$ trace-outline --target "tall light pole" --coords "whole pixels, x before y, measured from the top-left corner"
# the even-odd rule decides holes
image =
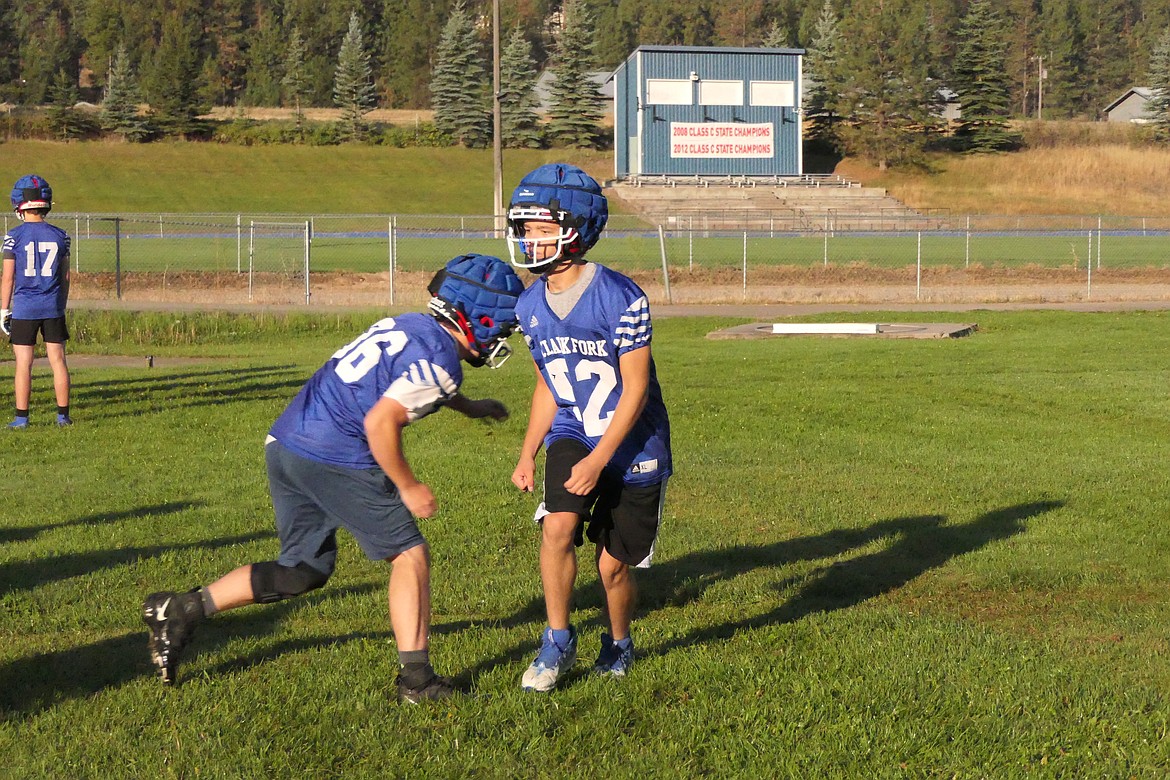
[[[1037,56],[1038,66],[1037,77],[1038,75],[1038,101],[1037,116],[1038,120],[1042,120],[1043,102],[1043,85],[1046,74],[1043,64],[1044,60],[1044,56]]]
[[[497,236],[502,236],[504,216],[502,176],[502,124],[500,99],[501,95],[500,50],[500,17],[499,0],[493,0],[492,11],[493,66],[493,91],[492,110],[493,132],[493,206],[494,224]]]

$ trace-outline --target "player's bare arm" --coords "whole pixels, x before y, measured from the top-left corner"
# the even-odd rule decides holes
[[[535,489],[535,459],[543,444],[544,437],[551,429],[557,410],[555,398],[545,382],[539,369],[533,361],[536,377],[536,381],[530,407],[529,421],[517,465],[512,476],[513,483],[522,491],[531,492]]]
[[[488,418],[498,421],[502,421],[508,419],[509,413],[505,405],[498,400],[489,398],[474,400],[468,398],[461,393],[457,393],[446,404],[446,406],[472,419]]]
[[[608,427],[591,453],[574,466],[568,479],[564,484],[566,490],[577,495],[586,495],[596,486],[602,471],[634,426],[645,407],[649,396],[649,384],[651,351],[649,345],[621,355],[619,362],[619,368],[622,380],[622,391]]]
[[[397,488],[405,505],[416,518],[427,518],[433,516],[437,508],[434,496],[427,485],[417,480],[404,455],[402,444],[402,432],[409,421],[407,410],[399,401],[383,396],[365,416],[364,423],[369,448],[376,461]]]

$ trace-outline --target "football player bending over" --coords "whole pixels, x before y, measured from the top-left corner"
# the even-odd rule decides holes
[[[522,676],[522,689],[549,692],[577,660],[578,635],[570,619],[571,597],[577,572],[576,547],[586,535],[592,541],[610,630],[602,634],[594,674],[623,677],[634,662],[634,648],[630,630],[637,593],[631,567],[649,567],[659,528],[666,483],[672,469],[668,418],[651,354],[652,323],[646,295],[631,278],[584,258],[599,238],[608,218],[607,201],[596,181],[578,167],[550,163],[527,174],[513,193],[507,215],[510,261],[540,276],[521,296],[517,308],[518,322],[535,362],[536,378],[527,430],[512,480],[521,491],[535,491],[535,459],[542,446],[546,449],[542,502],[535,514],[541,526],[540,569],[548,622],[537,656]]]
[[[523,285],[513,270],[499,258],[472,254],[454,258],[432,279],[427,314],[410,313],[381,320],[336,352],[307,382],[272,426],[265,447],[268,481],[281,547],[278,560],[243,565],[205,587],[186,592],[158,592],[145,598],[142,615],[150,630],[149,653],[165,684],[174,684],[181,655],[199,622],[216,613],[252,604],[276,602],[323,587],[335,569],[338,527],[351,532],[369,559],[383,559],[392,564],[388,592],[391,625],[398,651],[397,698],[406,703],[448,697],[455,691],[450,680],[435,673],[429,657],[430,595],[430,550],[415,520],[434,515],[437,503],[429,487],[417,479],[403,453],[402,430],[445,405],[471,418],[506,419],[505,405],[493,399],[470,400],[458,392],[463,378],[460,360],[475,366],[499,367],[511,352],[506,340],[516,325],[515,307]]]

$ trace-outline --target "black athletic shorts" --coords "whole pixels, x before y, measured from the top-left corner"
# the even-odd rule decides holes
[[[12,319],[10,323],[10,341],[12,345],[35,346],[37,339],[38,333],[42,334],[45,343],[64,343],[70,338],[66,322],[66,317],[62,317],[42,319]]]
[[[582,530],[587,523],[587,536],[593,542],[600,545],[612,556],[623,563],[641,568],[649,568],[659,527],[665,490],[665,481],[645,486],[629,486],[624,484],[622,476],[609,469],[603,470],[597,485],[590,494],[583,496],[570,493],[564,487],[574,465],[587,456],[591,450],[577,440],[564,438],[553,441],[547,449],[544,483],[544,500],[537,514],[538,521],[546,514],[570,512],[578,515],[577,544],[583,543]]]

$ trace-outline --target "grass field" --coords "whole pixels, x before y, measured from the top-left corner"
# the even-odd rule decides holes
[[[467,394],[501,397],[518,414],[494,427],[445,411],[408,430],[407,452],[440,499],[440,513],[423,524],[435,557],[434,657],[473,694],[438,706],[403,708],[391,702],[394,652],[385,612],[386,566],[367,562],[344,536],[338,573],[325,589],[298,600],[221,615],[201,627],[177,689],[163,690],[148,668],[139,604],[147,592],[203,584],[241,563],[272,558],[277,549],[262,471],[262,441],[268,425],[312,370],[368,323],[366,316],[181,315],[77,312],[74,351],[156,356],[156,367],[76,369],[73,429],[53,427],[47,368],[37,372],[31,429],[4,437],[5,499],[0,508],[0,777],[424,777],[1161,778],[1170,770],[1166,496],[1168,314],[972,313],[979,333],[956,341],[837,339],[707,340],[704,334],[735,320],[660,319],[653,348],[672,418],[676,465],[655,567],[642,576],[637,666],[616,686],[578,674],[551,696],[524,695],[517,684],[543,624],[531,499],[507,481],[523,433],[532,373],[520,362],[468,375]],[[580,578],[576,611],[586,661],[597,652],[600,613],[593,576]],[[874,314],[859,321],[937,320],[929,314]],[[11,363],[5,363],[0,388],[10,388]]]

